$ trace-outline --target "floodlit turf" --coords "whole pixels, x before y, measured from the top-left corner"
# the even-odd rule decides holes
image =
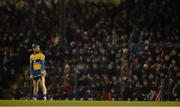
[[[44,101],[40,100],[36,101],[30,100],[0,100],[0,106],[180,106],[180,102],[174,101],[176,102],[166,101],[73,101],[55,100],[49,101],[51,100]]]

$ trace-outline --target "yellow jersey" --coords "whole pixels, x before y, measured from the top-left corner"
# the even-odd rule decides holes
[[[34,77],[41,76],[41,73],[45,71],[44,66],[45,59],[45,55],[42,53],[32,53],[34,54],[30,55],[30,71],[32,76]]]

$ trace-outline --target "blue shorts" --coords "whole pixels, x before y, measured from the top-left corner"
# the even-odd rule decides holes
[[[41,76],[41,71],[39,70],[35,70],[37,71],[33,71],[32,75],[33,73],[33,77],[36,77]]]

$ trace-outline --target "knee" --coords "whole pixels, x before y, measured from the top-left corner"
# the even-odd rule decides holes
[[[36,88],[38,87],[38,84],[35,84],[33,85],[35,89]]]
[[[45,84],[42,84],[42,88],[46,88]]]

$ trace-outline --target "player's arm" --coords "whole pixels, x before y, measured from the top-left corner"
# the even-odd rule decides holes
[[[30,65],[29,66],[30,76],[31,78],[33,74],[32,63],[32,56],[30,56]]]
[[[45,55],[43,53],[41,56],[41,62],[40,60],[41,66],[41,72],[44,77],[46,73],[45,68]]]

